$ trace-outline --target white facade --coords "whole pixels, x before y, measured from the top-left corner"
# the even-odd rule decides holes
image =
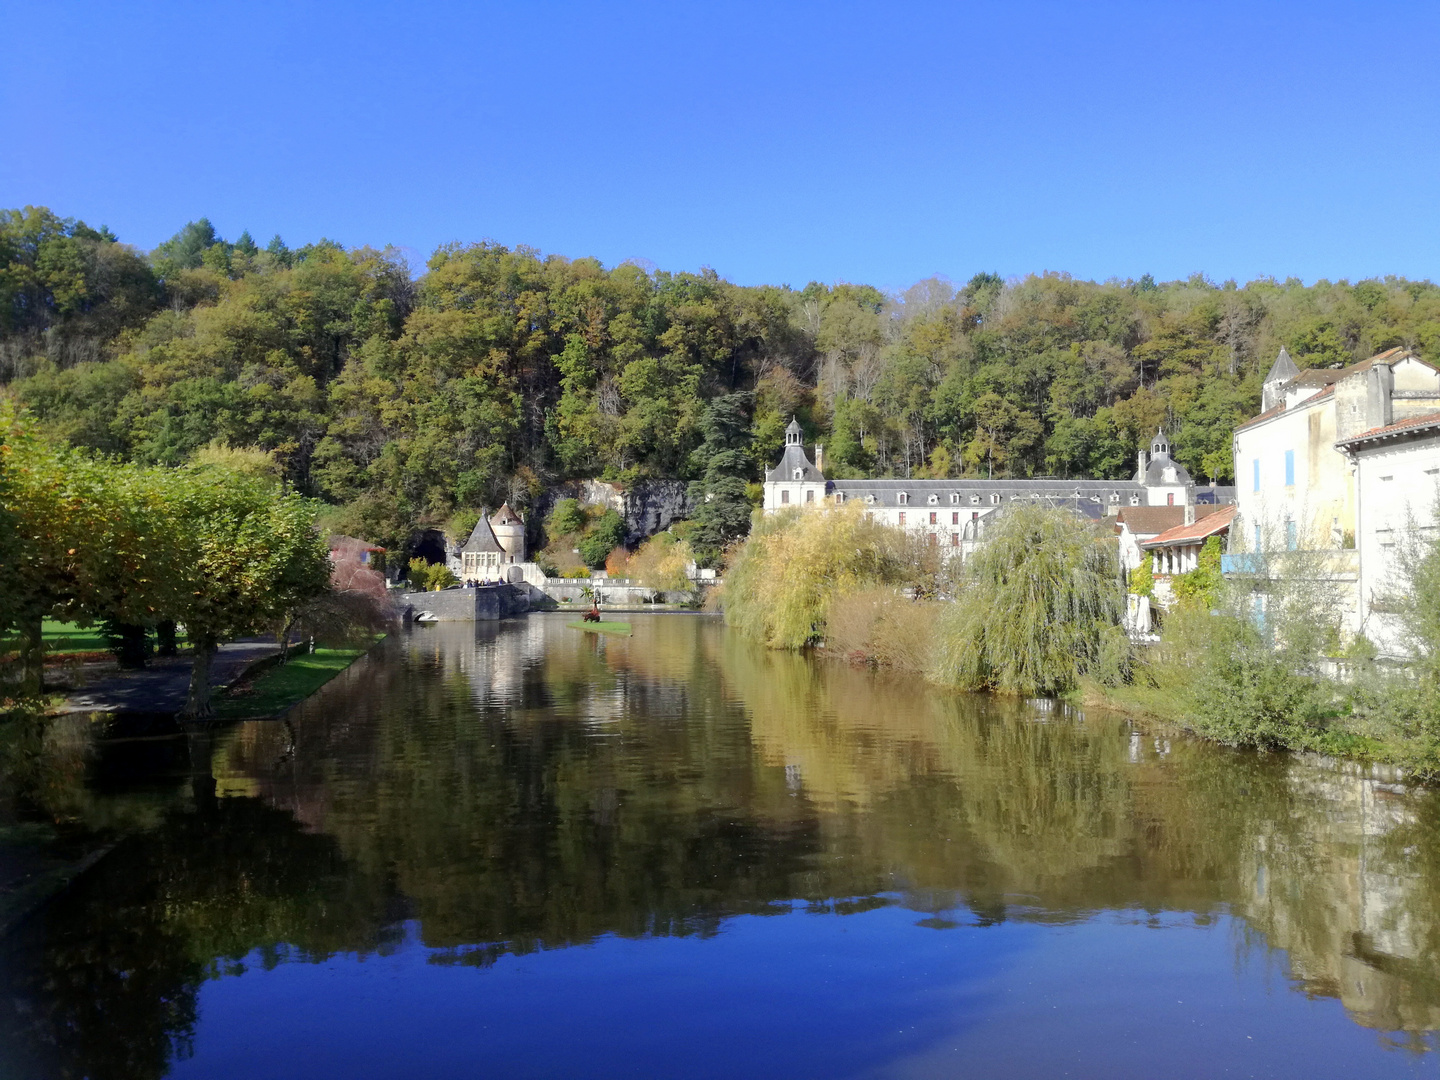
[[[768,514],[792,508],[859,503],[871,519],[925,538],[931,545],[961,554],[978,539],[987,518],[1002,507],[1025,501],[1066,508],[1096,520],[1114,515],[1124,508],[1155,506],[1191,507],[1198,493],[1185,467],[1169,458],[1169,442],[1163,432],[1157,433],[1149,453],[1140,452],[1136,477],[1128,480],[1020,479],[1016,480],[940,479],[827,480],[805,452],[801,428],[793,419],[786,431],[786,443],[779,463],[765,475],[763,508]],[[1229,495],[1213,490],[1206,493],[1210,499]]]
[[[1398,602],[1408,586],[1403,566],[1419,545],[1440,539],[1436,511],[1440,490],[1440,413],[1360,434],[1342,444],[1355,467],[1360,514],[1359,545],[1359,576],[1360,630],[1375,644],[1381,656],[1406,656],[1410,650],[1397,615]]]

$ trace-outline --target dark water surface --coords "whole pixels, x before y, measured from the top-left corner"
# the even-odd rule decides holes
[[[1440,803],[1342,767],[1137,735],[1116,718],[946,694],[915,681],[752,649],[708,616],[646,615],[629,638],[579,634],[554,615],[489,626],[437,626],[391,640],[283,722],[254,722],[209,736],[111,740],[63,723],[48,734],[47,804],[126,839],[71,891],[0,943],[0,1075],[112,1078],[633,1077],[1376,1077],[1440,1075]]]

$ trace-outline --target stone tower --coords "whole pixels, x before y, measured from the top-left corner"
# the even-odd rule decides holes
[[[489,525],[504,553],[502,560],[505,565],[521,563],[526,561],[525,528],[523,520],[511,510],[506,502],[489,520]]]

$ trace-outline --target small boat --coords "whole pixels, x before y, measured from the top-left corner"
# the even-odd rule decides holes
[[[414,621],[418,624],[427,625],[435,623],[439,621],[438,616],[430,611],[426,610],[417,613],[414,617]]]

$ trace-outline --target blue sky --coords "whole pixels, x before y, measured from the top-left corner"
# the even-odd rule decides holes
[[[486,239],[614,263],[636,257],[676,271],[709,266],[740,284],[862,281],[896,289],[924,277],[1061,270],[1089,278],[1155,276],[1355,278],[1387,273],[1436,278],[1440,242],[1440,6],[1432,4],[898,3],[120,4],[0,1],[0,17],[13,37],[0,70],[0,104],[13,132],[0,159],[0,205],[45,204],[148,248],[203,214],[231,239],[248,227],[262,244],[277,232],[293,245],[318,238],[410,248],[418,264],[440,243]]]

